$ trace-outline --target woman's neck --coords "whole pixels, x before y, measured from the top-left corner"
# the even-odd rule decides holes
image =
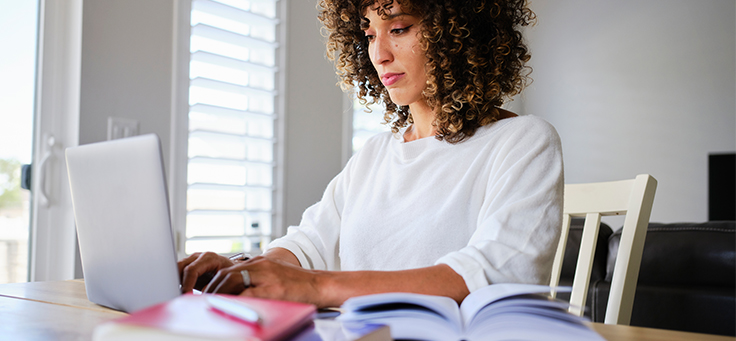
[[[437,131],[435,124],[434,126],[435,117],[434,113],[425,101],[420,103],[414,103],[409,105],[409,109],[412,117],[413,123],[405,132],[403,137],[405,142],[409,142],[423,138],[436,136]]]
[[[433,111],[424,103],[418,103],[409,105],[413,121],[413,123],[404,133],[404,141],[409,142],[423,138],[436,136],[437,130],[434,124],[435,116]],[[505,109],[497,108],[499,115],[499,120],[518,116],[518,115]]]

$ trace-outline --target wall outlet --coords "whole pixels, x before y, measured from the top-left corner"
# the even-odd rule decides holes
[[[138,135],[139,120],[115,117],[108,117],[107,140],[110,140],[128,137]]]

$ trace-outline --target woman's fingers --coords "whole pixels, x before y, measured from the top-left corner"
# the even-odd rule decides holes
[[[222,281],[216,287],[213,292],[216,293],[239,294],[246,288],[243,282],[242,275],[241,277],[240,272],[233,271],[227,273]]]
[[[223,277],[224,277],[222,273],[223,271],[222,270],[217,273],[202,291],[202,293],[215,293],[214,291],[220,283],[221,282]]]
[[[238,294],[246,289],[244,278],[243,271],[247,271],[249,282],[247,288],[256,285],[257,278],[254,274],[262,271],[267,276],[269,271],[263,268],[263,260],[266,258],[259,256],[246,261],[237,263],[230,267],[220,270],[214,277],[203,291],[205,293],[221,293]]]
[[[194,254],[180,261],[179,264],[182,288],[183,293],[191,292],[193,288],[200,288],[208,282],[208,278],[219,270],[231,266],[233,263],[227,258],[210,252],[199,254]]]
[[[243,281],[243,277],[241,273],[244,269],[242,264],[237,264],[237,265],[218,271],[218,272],[204,289],[202,293],[240,294],[246,287]]]
[[[238,283],[241,295],[254,297],[302,302],[315,304],[319,305],[320,299],[315,283],[316,274],[312,271],[306,270],[288,263],[262,257],[258,257],[253,259],[246,264],[236,266],[231,273],[232,283]],[[241,270],[247,270],[250,278],[251,284],[247,289],[243,290],[244,286],[242,276],[239,272]],[[224,284],[222,288],[228,288]]]
[[[182,281],[183,273],[184,268],[190,264],[198,258],[201,254],[202,253],[195,253],[177,262],[178,267],[178,271],[180,276],[180,282]]]
[[[295,301],[318,304],[320,300],[315,284],[315,273],[287,263],[262,257],[258,257],[226,268],[221,268],[204,289],[203,293],[238,294],[255,297]],[[247,271],[250,285],[246,288],[242,271]]]

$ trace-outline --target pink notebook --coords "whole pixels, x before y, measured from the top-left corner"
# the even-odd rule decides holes
[[[285,339],[311,324],[316,311],[315,306],[308,304],[226,295],[227,298],[244,302],[250,307],[257,311],[261,319],[260,323],[247,322],[233,317],[211,307],[206,300],[206,295],[186,294],[169,301],[133,313],[100,326],[95,331],[94,340],[116,340],[145,338],[166,339],[191,339],[258,340],[268,341]]]

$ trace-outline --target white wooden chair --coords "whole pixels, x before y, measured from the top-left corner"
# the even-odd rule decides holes
[[[601,216],[626,214],[621,236],[621,240],[616,259],[604,323],[629,325],[644,243],[657,184],[656,180],[648,174],[642,174],[631,180],[594,183],[565,185],[562,232],[553,265],[550,286],[554,288],[558,286],[570,224],[571,217],[585,217],[582,237],[570,300],[570,312],[578,315],[582,315],[586,300]]]

